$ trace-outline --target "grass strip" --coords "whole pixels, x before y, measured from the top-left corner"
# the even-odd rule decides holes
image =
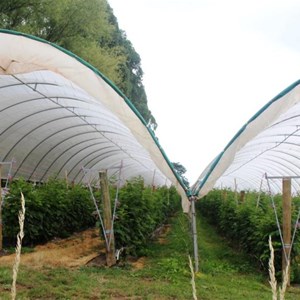
[[[128,263],[113,268],[85,267],[69,269],[65,268],[47,268],[21,267],[18,279],[18,299],[154,299],[193,299],[193,293],[190,282],[190,273],[188,256],[192,251],[192,243],[187,216],[181,213],[171,219],[169,229],[162,234],[157,241],[150,244],[147,250],[147,256],[142,258],[135,263],[135,267]],[[230,248],[227,242],[215,232],[214,228],[209,225],[203,217],[198,216],[197,222],[200,264],[200,272],[194,275],[198,299],[207,300],[229,299],[234,300],[246,299],[257,300],[271,299],[272,295],[267,278],[258,271],[254,267],[247,257]],[[6,267],[0,267],[0,299],[10,299],[11,270]],[[287,300],[300,299],[300,290],[296,288],[289,288],[286,295]]]

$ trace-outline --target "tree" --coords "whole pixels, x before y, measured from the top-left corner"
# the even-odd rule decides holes
[[[31,34],[57,44],[78,55],[98,69],[108,78],[130,99],[147,123],[153,124],[155,129],[157,124],[148,107],[147,98],[144,87],[142,83],[143,78],[143,74],[140,57],[126,36],[125,32],[119,29],[118,23],[112,9],[106,0],[91,0],[87,1],[77,0],[64,0],[56,1],[54,5],[52,0],[8,0],[0,2],[0,27]]]
[[[181,163],[177,162],[173,162],[172,164],[174,169],[180,177],[187,188],[189,187],[189,181],[187,179],[184,175],[185,174],[187,170],[186,169]]]

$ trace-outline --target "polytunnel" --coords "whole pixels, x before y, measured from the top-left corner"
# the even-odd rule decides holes
[[[63,178],[67,172],[68,180],[78,183],[86,183],[85,181],[92,181],[97,171],[107,169],[109,177],[121,171],[123,181],[138,176],[142,176],[146,184],[155,186],[174,185],[182,198],[182,205],[185,212],[189,211],[189,202],[186,196],[185,186],[171,164],[151,129],[147,127],[145,121],[124,94],[96,69],[75,55],[56,45],[35,37],[7,30],[0,30],[0,89],[1,93],[0,106],[0,159],[3,165],[12,163],[11,175],[32,181],[42,182],[51,177]],[[85,170],[91,170],[89,176],[85,176]]]
[[[200,198],[207,194],[212,188],[227,188],[238,191],[245,190],[267,191],[274,194],[281,193],[281,181],[278,179],[287,178],[291,178],[292,186],[292,191],[294,194],[299,193],[300,189],[300,80],[291,85],[275,97],[264,106],[242,127],[230,141],[219,155],[212,161],[202,173],[192,188],[192,193],[199,196]]]

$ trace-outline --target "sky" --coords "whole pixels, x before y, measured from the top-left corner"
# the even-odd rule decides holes
[[[141,58],[141,66],[144,72],[143,80],[148,100],[148,105],[158,124],[156,135],[171,162],[180,162],[187,170],[185,175],[192,185],[208,164],[220,153],[235,134],[261,107],[291,84],[300,78],[300,0],[226,0],[108,0],[118,21],[119,27],[126,32],[127,37]]]

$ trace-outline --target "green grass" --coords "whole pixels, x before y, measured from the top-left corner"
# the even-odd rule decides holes
[[[267,276],[259,271],[254,263],[246,256],[236,251],[229,247],[227,241],[221,238],[209,224],[200,215],[197,220],[198,224],[199,249],[200,261],[200,273],[196,282],[199,297],[203,300],[208,299],[226,299],[235,300],[246,299],[253,300],[257,299],[262,300],[267,299],[271,299],[272,295]],[[291,287],[286,294],[286,298],[291,300],[300,299],[300,289]]]
[[[77,269],[51,268],[45,267],[39,270],[22,266],[22,260],[17,284],[17,299],[143,299],[192,299],[192,290],[190,282],[190,272],[188,262],[188,255],[192,248],[191,236],[188,232],[189,227],[186,216],[180,214],[172,220],[172,227],[163,244],[153,243],[148,248],[145,266],[141,270],[133,269],[128,265],[109,269],[92,267],[84,267]],[[272,298],[271,291],[268,284],[268,278],[258,272],[248,258],[231,249],[223,239],[216,234],[213,228],[206,223],[200,216],[197,220],[200,264],[200,271],[196,276],[196,284],[198,299],[204,300],[233,299],[255,299],[263,300]],[[0,299],[10,299],[10,289],[12,271],[8,268],[0,267]],[[300,299],[300,289],[290,288],[286,298],[288,300]]]

